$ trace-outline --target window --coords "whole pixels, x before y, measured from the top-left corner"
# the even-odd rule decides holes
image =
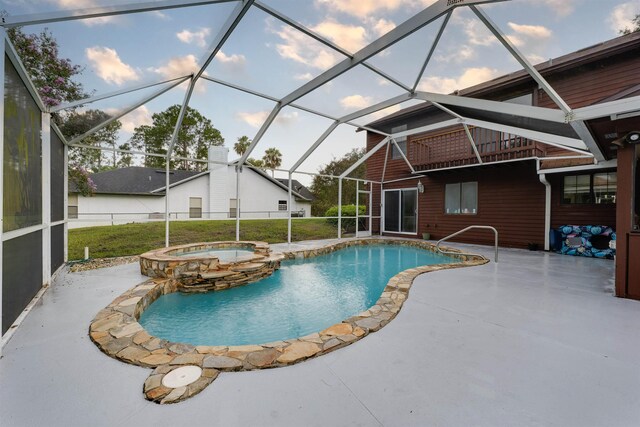
[[[445,189],[445,214],[477,214],[477,182],[464,182],[460,183],[446,184]]]
[[[279,200],[278,203],[278,210],[281,211],[287,211],[287,200]]]
[[[586,174],[565,176],[563,180],[563,191],[562,204],[614,204],[616,200],[617,176],[616,172],[604,172],[602,173]]]
[[[237,199],[230,199],[229,210],[229,218],[236,218],[237,214]]]
[[[68,218],[71,219],[77,219],[78,217],[78,195],[76,194],[69,194],[68,197]]]
[[[202,218],[202,198],[191,197],[190,199],[189,197],[189,218]]]
[[[401,149],[405,156],[407,155],[407,136],[403,137],[395,138],[397,145]],[[403,158],[400,152],[394,143],[392,145],[392,149],[391,158],[392,160],[399,159]],[[405,131],[407,130],[407,125],[403,125],[401,126],[395,127],[390,130],[392,134]]]
[[[596,204],[612,204],[616,203],[617,177],[617,172],[609,172],[607,173],[597,173],[593,175],[593,183],[594,199]]]
[[[417,189],[405,189],[403,190],[385,190],[384,195],[384,231],[388,232],[409,233],[414,235],[417,231]]]

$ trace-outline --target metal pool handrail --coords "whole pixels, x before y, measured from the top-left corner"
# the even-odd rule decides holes
[[[498,263],[498,232],[495,227],[490,226],[472,225],[447,236],[437,241],[436,246],[436,250],[444,254],[453,254],[471,256],[478,256],[474,254],[462,253],[458,252],[444,251],[439,247],[440,243],[465,232],[472,229],[489,229],[493,231],[495,236],[495,243],[494,262]],[[481,255],[479,255],[484,259],[487,258]]]

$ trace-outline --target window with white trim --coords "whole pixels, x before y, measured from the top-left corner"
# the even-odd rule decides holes
[[[77,219],[78,217],[78,195],[76,194],[69,194],[68,197],[68,218],[71,219]]]
[[[287,200],[279,200],[278,203],[278,210],[281,211],[287,211]]]
[[[470,214],[472,215],[477,213],[477,182],[462,182],[458,183],[446,184],[445,189],[445,214]]]
[[[202,218],[202,198],[196,197],[190,197],[189,200],[189,218]]]

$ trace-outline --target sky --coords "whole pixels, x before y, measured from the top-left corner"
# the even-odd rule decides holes
[[[48,28],[59,42],[60,55],[85,68],[78,79],[90,93],[101,94],[185,75],[197,70],[208,54],[210,44],[235,6],[236,1],[212,5],[48,24]],[[522,69],[468,8],[460,7],[455,10],[423,75],[418,74],[442,21],[438,20],[371,58],[368,62],[409,87],[420,77],[417,89],[446,94]],[[208,76],[279,98],[283,97],[340,61],[345,57],[256,8],[252,7],[205,71]],[[480,6],[519,49],[535,64],[617,37],[621,28],[632,27],[631,19],[640,12],[640,0],[509,0]],[[350,52],[355,52],[434,2],[430,0],[262,0],[265,4],[295,20]],[[200,80],[189,104],[211,120],[221,132],[230,151],[230,159],[234,159],[233,144],[243,135],[253,138],[273,107],[273,102],[210,82]],[[295,102],[332,116],[340,117],[403,93],[400,87],[360,65]],[[267,147],[277,147],[283,154],[282,170],[290,168],[331,124],[331,120],[286,106],[255,148],[252,157],[261,157]],[[365,146],[365,134],[348,125],[342,125],[300,166],[299,171],[316,172],[323,165],[353,149]],[[128,4],[132,1],[112,0],[0,0],[0,7],[13,16],[98,6]],[[136,126],[151,124],[151,115],[183,101],[186,87],[178,86],[120,119],[123,125],[119,137],[122,144],[128,140]],[[97,108],[113,113],[135,104],[160,88],[156,87],[91,104],[91,108]],[[355,121],[362,125],[415,103],[410,101]],[[43,26],[24,27],[24,32],[39,32]],[[311,178],[304,175],[293,176],[307,185]]]

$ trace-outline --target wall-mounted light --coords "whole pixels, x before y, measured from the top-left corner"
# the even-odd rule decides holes
[[[632,144],[636,144],[640,143],[640,131],[633,131],[628,133],[625,137],[625,139],[628,143]]]
[[[420,180],[419,180],[417,184],[417,189],[419,193],[424,193],[424,186]]]

